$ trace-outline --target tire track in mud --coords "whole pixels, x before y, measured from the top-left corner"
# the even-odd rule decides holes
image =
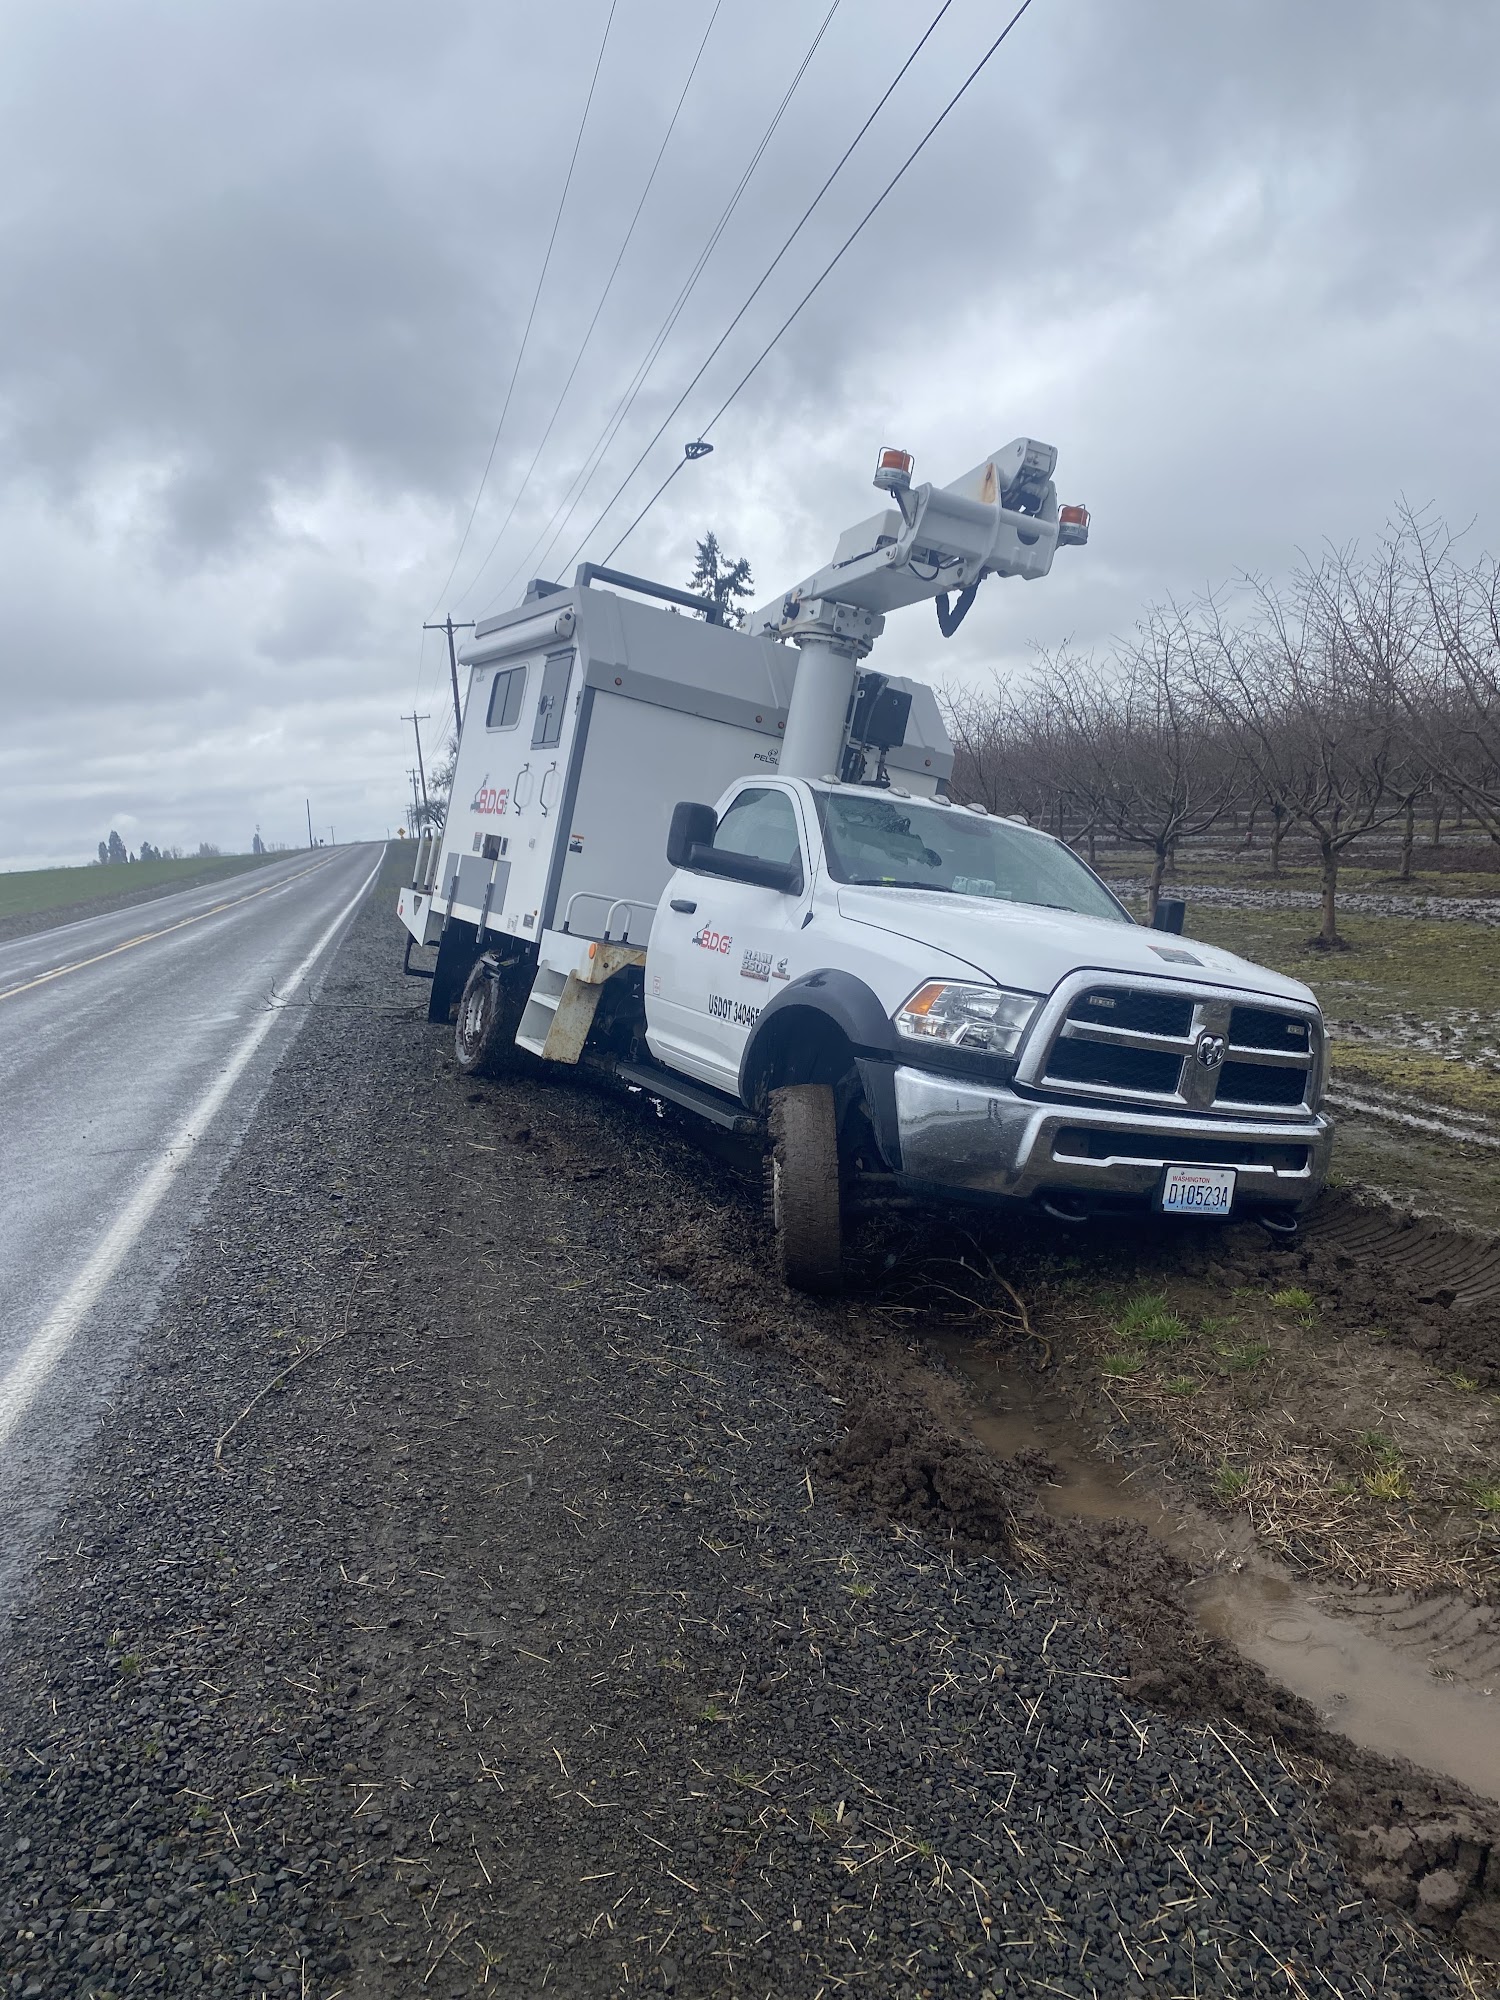
[[[1363,1259],[1374,1258],[1397,1271],[1405,1280],[1442,1306],[1479,1307],[1500,1298],[1500,1239],[1456,1230],[1438,1219],[1358,1197],[1344,1190],[1334,1190],[1326,1196],[1304,1228],[1306,1241],[1323,1249]]]

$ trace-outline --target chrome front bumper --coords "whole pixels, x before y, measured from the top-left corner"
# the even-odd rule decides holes
[[[900,1066],[894,1075],[902,1181],[927,1189],[1021,1201],[1049,1192],[1150,1198],[1160,1185],[1164,1164],[1176,1160],[1236,1167],[1236,1207],[1277,1205],[1296,1212],[1310,1205],[1326,1179],[1333,1127],[1321,1116],[1272,1121],[1099,1107],[1023,1098],[1004,1086],[987,1086]],[[1204,1146],[1214,1149],[1211,1162],[1201,1159]],[[1301,1165],[1285,1163],[1301,1152]]]

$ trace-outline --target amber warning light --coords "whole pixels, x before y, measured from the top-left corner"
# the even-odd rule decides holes
[[[914,462],[913,454],[896,448],[886,447],[880,452],[874,481],[875,487],[893,492],[909,489]]]
[[[1087,508],[1077,503],[1061,506],[1058,513],[1059,528],[1058,545],[1081,545],[1087,542],[1089,529],[1090,516]]]

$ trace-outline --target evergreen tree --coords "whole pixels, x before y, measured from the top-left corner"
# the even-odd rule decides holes
[[[723,612],[727,622],[743,624],[745,615],[741,601],[750,597],[754,587],[752,571],[747,558],[729,559],[723,551],[713,530],[709,530],[705,537],[696,543],[697,559],[687,586],[697,594],[711,599]]]
[[[128,862],[129,856],[123,840],[117,830],[110,830],[106,852],[108,862],[112,864],[124,864]]]

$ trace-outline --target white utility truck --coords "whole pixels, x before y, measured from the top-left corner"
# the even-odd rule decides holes
[[[451,800],[442,836],[421,840],[398,910],[412,947],[437,947],[428,1018],[455,1022],[457,1063],[473,1074],[540,1062],[602,1066],[617,1080],[765,1144],[781,1271],[792,1286],[828,1291],[841,1283],[843,1224],[852,1204],[873,1198],[1032,1204],[1071,1222],[1123,1207],[1190,1217],[1253,1216],[1290,1234],[1324,1181],[1332,1133],[1320,1110],[1326,1050],[1318,1005],[1306,986],[1181,935],[1182,903],[1166,903],[1146,930],[1069,847],[1036,828],[948,797],[952,753],[930,688],[863,668],[890,611],[930,597],[949,636],[986,576],[1045,577],[1058,547],[1087,541],[1087,511],[1057,504],[1053,448],[1020,438],[947,487],[912,484],[909,455],[883,451],[874,481],[891,504],[842,536],[830,564],[732,629],[707,599],[584,563],[569,588],[536,580],[516,609],[479,623],[462,659],[470,674]]]

